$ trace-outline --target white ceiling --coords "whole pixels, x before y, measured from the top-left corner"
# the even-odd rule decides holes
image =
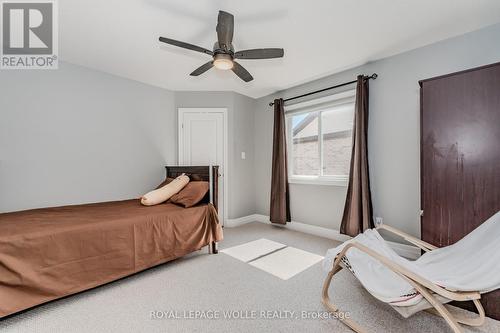
[[[62,60],[171,90],[184,90],[235,91],[251,97],[258,97],[371,61],[500,22],[500,0],[311,0],[307,1],[273,0],[103,0],[59,0],[60,54]],[[237,50],[264,47],[282,47],[286,50],[284,59],[262,60],[239,60],[255,78],[251,83],[244,83],[231,72],[213,69],[199,77],[190,77],[189,72],[211,59],[206,55],[158,43],[158,37],[163,36],[199,45],[211,49],[216,39],[215,27],[219,8],[235,15],[234,45]]]

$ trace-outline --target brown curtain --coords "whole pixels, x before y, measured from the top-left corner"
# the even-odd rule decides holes
[[[357,79],[355,110],[353,133],[353,143],[347,196],[341,225],[340,232],[351,236],[355,236],[367,229],[374,227],[372,215],[373,215],[370,188],[368,158],[367,136],[368,130],[368,113],[369,109],[368,102],[368,81],[361,74]]]
[[[291,220],[290,213],[288,176],[286,138],[286,133],[284,109],[284,103],[283,99],[276,99],[274,102],[274,119],[273,142],[272,171],[270,209],[270,221],[273,223],[285,224]]]

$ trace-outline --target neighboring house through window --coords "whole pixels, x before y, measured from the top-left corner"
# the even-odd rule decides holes
[[[300,183],[334,185],[347,185],[352,147],[352,135],[354,112],[354,97],[355,91],[349,91],[297,104],[286,107],[288,155],[289,181],[293,183]]]

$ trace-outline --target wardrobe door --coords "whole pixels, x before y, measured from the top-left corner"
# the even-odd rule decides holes
[[[427,80],[420,81],[421,89],[421,202],[423,213],[421,220],[421,231],[422,239],[440,247],[454,243],[469,233],[487,219],[500,210],[500,63]],[[489,315],[500,319],[499,292],[495,299],[485,299],[484,304],[487,304]]]

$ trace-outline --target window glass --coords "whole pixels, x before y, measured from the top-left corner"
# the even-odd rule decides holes
[[[292,116],[292,126],[291,130],[292,142],[292,174],[297,175],[314,175],[318,176],[320,174],[319,137],[319,124],[318,120],[319,112],[312,112]]]
[[[326,110],[321,113],[322,136],[323,140],[323,175],[349,175],[350,160],[352,145],[353,113],[353,106],[349,104],[329,110]]]
[[[352,139],[354,115],[354,101],[351,99],[341,104],[326,106],[318,110],[318,106],[313,106],[315,111],[286,114],[287,125],[288,152],[290,176],[297,179],[302,178],[323,180],[334,179],[347,179],[349,173],[352,148]]]

